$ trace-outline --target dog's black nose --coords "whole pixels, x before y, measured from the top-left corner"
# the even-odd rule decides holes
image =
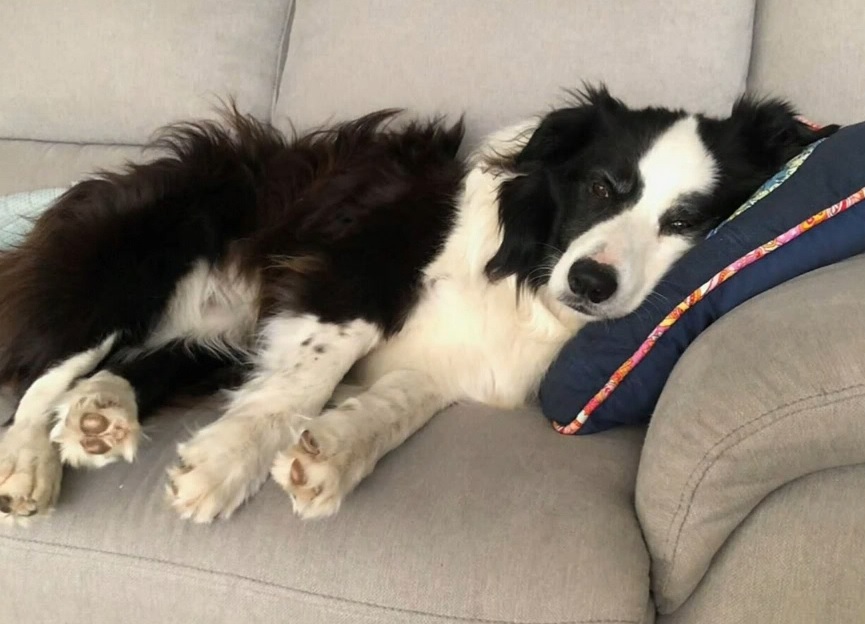
[[[616,272],[612,267],[593,260],[584,258],[577,261],[571,267],[568,274],[568,283],[573,293],[578,297],[582,297],[595,304],[601,303],[611,298],[617,289],[617,277]]]

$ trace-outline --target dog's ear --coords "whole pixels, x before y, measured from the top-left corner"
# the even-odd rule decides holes
[[[538,286],[544,277],[538,269],[545,255],[546,247],[555,218],[556,209],[545,173],[540,170],[505,181],[499,188],[499,218],[503,241],[496,253],[485,267],[485,273],[491,281],[496,281],[515,274],[519,285]]]
[[[597,87],[585,85],[581,91],[571,91],[575,105],[571,107],[554,110],[543,118],[525,146],[515,159],[516,168],[521,171],[530,171],[543,166],[554,166],[566,160],[590,140],[594,129],[605,114],[625,108],[621,101],[611,96],[606,87],[602,85]]]
[[[836,125],[830,125],[820,128],[813,128],[802,121],[790,104],[785,101],[776,99],[762,99],[746,96],[737,101],[734,105],[728,122],[736,133],[743,139],[750,156],[758,164],[772,170],[777,169],[800,152],[808,145],[819,139],[832,135],[840,128]]]
[[[516,169],[522,171],[532,171],[544,166],[554,166],[564,161],[589,140],[595,112],[589,105],[574,108],[560,109],[547,114],[538,126],[525,146],[515,159]]]

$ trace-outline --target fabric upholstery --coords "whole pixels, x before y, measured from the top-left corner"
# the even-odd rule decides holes
[[[856,623],[865,620],[862,591],[865,574],[865,505],[862,494],[865,483],[865,466],[859,465],[818,472],[795,481],[770,494],[743,522],[721,549],[708,573],[689,600],[670,616],[658,619],[661,624],[727,623],[794,624],[837,623]]]
[[[229,521],[203,527],[179,521],[163,501],[164,469],[175,459],[174,443],[187,435],[188,428],[211,421],[215,410],[201,408],[177,417],[182,408],[162,416],[148,429],[152,438],[135,465],[115,465],[99,471],[67,472],[57,513],[27,529],[0,527],[4,574],[0,575],[0,596],[15,596],[0,609],[0,622],[194,622],[283,621],[291,624],[457,622],[634,624],[648,622],[648,558],[633,508],[633,488],[643,430],[625,429],[584,439],[556,435],[537,410],[507,412],[467,405],[445,412],[386,459],[331,520],[305,523],[293,517],[288,497],[272,483]]]
[[[151,153],[144,154],[139,146],[82,145],[33,141],[0,140],[0,195],[7,195],[47,188],[68,186],[85,176],[101,169],[116,169],[129,160],[139,160],[155,155]]]
[[[859,0],[826,0],[818,3],[811,0],[758,0],[757,5],[753,54],[749,88],[757,92],[789,98],[796,104],[802,114],[819,123],[852,123],[865,119],[865,47],[862,43],[862,26],[865,21],[865,4]]]
[[[563,89],[580,87],[581,81],[606,81],[613,93],[635,104],[662,103],[726,113],[734,98],[744,89],[750,48],[753,0],[728,0],[721,4],[710,0],[620,0],[616,2],[575,2],[571,0],[440,0],[432,4],[399,0],[298,0],[286,65],[274,120],[285,127],[289,117],[300,128],[361,114],[377,108],[403,106],[424,114],[467,114],[470,142],[493,129],[545,110],[566,98]]]
[[[865,338],[865,324],[861,323],[862,303],[865,299],[865,255],[803,276],[747,302],[717,322],[692,345],[676,367],[659,402],[648,433],[639,472],[636,499],[637,509],[652,558],[654,597],[661,613],[671,613],[681,606],[701,580],[721,546],[767,494],[795,479],[819,470],[865,462],[865,358],[861,357]]]
[[[157,127],[175,121],[211,115],[218,98],[234,95],[242,109],[268,119],[280,70],[291,6],[290,0],[183,0],[153,0],[149,1],[99,0],[60,3],[54,0],[5,0],[0,3],[0,21],[3,31],[0,41],[0,137],[95,142],[143,143]]]

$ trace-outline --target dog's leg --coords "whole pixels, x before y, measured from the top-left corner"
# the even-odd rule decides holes
[[[344,498],[366,476],[372,471],[379,460],[427,423],[431,417],[450,403],[427,374],[407,370],[391,372],[380,379],[367,391],[347,400],[308,423],[296,443],[278,455],[272,470],[273,478],[291,495],[295,513],[302,518],[326,517],[337,512]]]
[[[313,315],[291,317],[281,316],[269,320],[263,329],[257,362],[248,381],[233,393],[226,412],[221,419],[199,431],[189,442],[179,445],[180,464],[169,470],[168,496],[173,507],[184,518],[206,523],[217,517],[227,518],[248,498],[258,490],[267,477],[277,451],[291,439],[291,432],[300,420],[318,415],[339,382],[356,360],[364,355],[378,343],[382,332],[367,321],[357,320],[342,324],[322,323]]]
[[[59,399],[75,379],[92,371],[108,353],[114,340],[113,335],[97,347],[73,356],[49,370],[29,387],[19,403],[14,422],[0,441],[0,518],[16,520],[47,511],[53,506],[60,491],[62,472],[59,454],[49,437],[53,409]]]
[[[74,466],[101,467],[122,458],[131,463],[137,452],[141,434],[139,419],[150,415],[174,392],[204,379],[218,370],[239,361],[228,352],[215,352],[194,344],[179,341],[169,343],[156,349],[122,355],[110,362],[94,375],[80,380],[60,400],[55,410],[56,422],[51,432],[51,439],[58,444],[64,463]]]

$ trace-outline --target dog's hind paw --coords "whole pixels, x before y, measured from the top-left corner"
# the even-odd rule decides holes
[[[53,507],[59,494],[62,477],[62,467],[57,450],[51,442],[45,428],[26,425],[12,426],[0,441],[0,519],[18,522],[37,514],[48,513]]]
[[[62,460],[71,466],[100,467],[122,458],[128,462],[133,462],[142,432],[137,417],[137,404],[134,390],[126,380],[107,371],[102,371],[91,377],[80,381],[65,395],[56,409],[57,421],[51,432],[51,439],[59,445]]]

